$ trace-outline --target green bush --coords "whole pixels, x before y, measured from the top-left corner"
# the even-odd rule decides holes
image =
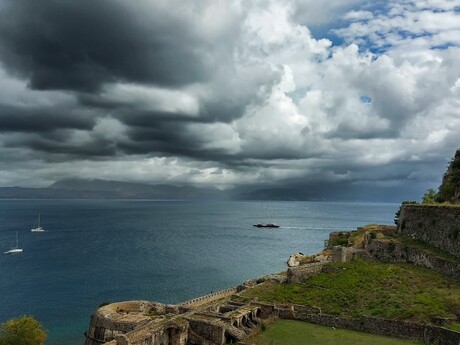
[[[12,319],[8,321],[0,326],[0,345],[44,345],[47,336],[40,323],[31,316],[23,316],[22,318]]]
[[[422,204],[433,204],[437,202],[438,201],[436,201],[438,197],[437,194],[434,189],[431,188],[427,190],[422,199]]]

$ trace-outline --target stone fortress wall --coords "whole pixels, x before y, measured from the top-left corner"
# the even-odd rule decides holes
[[[425,242],[459,257],[460,255],[460,206],[437,206],[409,204],[402,206],[398,224],[398,231],[402,234],[408,237]]]

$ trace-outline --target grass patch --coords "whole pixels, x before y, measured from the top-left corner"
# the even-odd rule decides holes
[[[453,323],[452,323],[445,327],[459,332],[460,332],[460,322],[455,322]]]
[[[267,282],[242,293],[240,298],[248,300],[256,298],[260,301],[279,303],[293,303],[320,307],[323,313],[329,314],[346,315],[355,317],[365,315],[393,319],[416,321],[429,324],[432,317],[447,317],[460,316],[460,283],[429,269],[408,264],[389,264],[356,260],[352,262],[328,264],[330,272],[318,274],[307,279],[301,284],[282,284]]]
[[[336,328],[335,331],[332,327],[321,326],[299,321],[280,320],[270,326],[254,340],[259,345],[334,345],[338,344],[343,345],[399,345],[422,344],[422,342],[413,341],[376,335]]]

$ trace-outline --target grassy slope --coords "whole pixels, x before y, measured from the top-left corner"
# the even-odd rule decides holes
[[[259,344],[264,345],[334,345],[338,344],[343,345],[398,345],[421,344],[421,342],[417,342],[369,334],[341,329],[333,329],[330,327],[320,326],[298,321],[279,320],[265,331],[260,334],[256,340]]]
[[[256,298],[260,301],[302,304],[321,307],[323,313],[356,316],[366,315],[386,318],[408,320],[429,323],[431,318],[435,316],[447,317],[460,314],[460,283],[448,278],[428,269],[407,264],[387,264],[376,262],[367,262],[358,260],[350,263],[330,264],[332,272],[319,274],[308,279],[302,284],[286,284],[266,283],[242,293],[243,298]]]

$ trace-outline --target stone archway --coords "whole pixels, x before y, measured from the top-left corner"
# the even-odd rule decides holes
[[[247,324],[247,317],[245,314],[242,318],[241,323],[242,325],[246,326]]]
[[[234,344],[238,343],[238,339],[237,339],[232,335],[227,332],[227,331],[224,333],[225,343],[228,344]]]

